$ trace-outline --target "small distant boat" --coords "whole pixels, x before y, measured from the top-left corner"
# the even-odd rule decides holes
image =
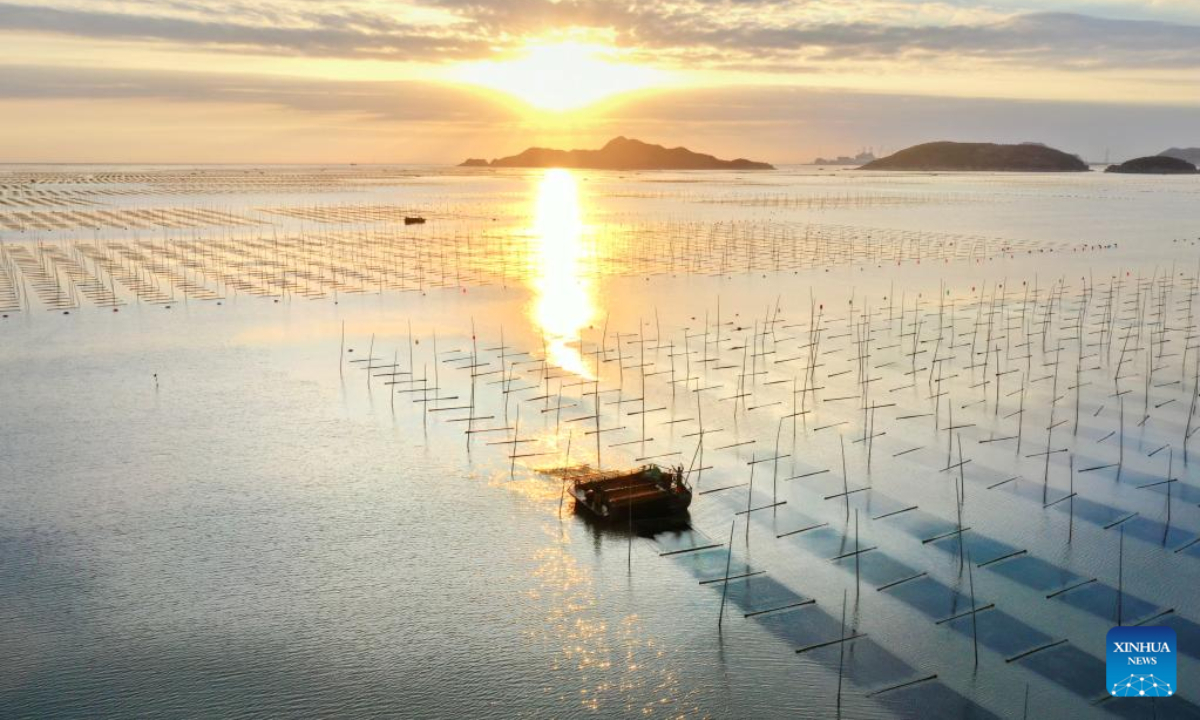
[[[420,224],[424,224],[427,220],[425,218],[418,216],[404,216],[404,225]]]
[[[588,469],[564,475],[564,481],[570,482],[570,492],[577,502],[602,520],[634,518],[658,518],[685,514],[692,499],[692,489],[686,481],[683,467],[664,468],[654,464],[648,464],[632,470],[596,471]]]

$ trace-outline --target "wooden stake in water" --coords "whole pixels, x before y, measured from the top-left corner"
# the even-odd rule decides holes
[[[1028,376],[1028,373],[1022,373],[1021,378],[1022,386],[1020,396],[1020,403],[1018,413],[1018,430],[1016,452],[1019,457],[1022,442],[1023,430],[1024,410]]]
[[[601,450],[601,407],[599,387],[599,367],[597,367],[597,376],[594,382],[595,427],[597,468],[598,471],[602,469]]]
[[[1073,540],[1073,507],[1075,492],[1073,488],[1074,484],[1074,458],[1073,453],[1069,456],[1070,483],[1069,488],[1069,534],[1068,541],[1070,544]]]
[[[721,629],[723,620],[723,614],[726,600],[730,569],[731,568],[732,546],[736,521],[736,515],[731,522],[731,529],[727,553],[727,561],[724,578],[718,624],[719,631]]]
[[[390,406],[391,414],[395,417],[395,410],[394,403],[397,392],[393,389],[390,393]],[[394,353],[394,360],[392,370],[394,378],[396,372],[396,368],[398,368],[398,349]]]
[[[1167,500],[1166,527],[1164,530],[1164,547],[1171,524],[1172,496],[1172,486],[1174,481],[1173,476],[1173,448],[1168,448],[1169,452],[1168,471],[1166,480],[1167,488]]]
[[[519,445],[520,405],[518,405],[515,419],[513,441],[510,456],[510,480],[515,479],[515,465],[517,453]]]
[[[633,502],[627,502],[628,511],[627,514],[628,519],[627,534],[628,539],[627,550],[627,568],[631,572],[632,545],[633,532],[632,515]]]
[[[963,457],[961,437],[961,433],[956,433],[958,445],[958,454],[959,484],[960,488],[959,495],[959,504],[965,507],[965,463]]]
[[[408,333],[409,365],[410,373],[415,371],[415,366],[413,350],[413,340],[411,319],[407,321]],[[474,329],[471,330],[474,337]],[[435,355],[435,364],[437,360]],[[472,369],[472,373],[474,373],[474,369]]]
[[[470,365],[469,369],[470,389],[469,414],[467,420],[466,447],[468,453],[470,455],[473,424],[476,413],[476,373],[475,368],[478,364],[477,335],[473,316],[471,322],[471,341],[472,345]],[[410,357],[410,370],[414,369],[411,364],[411,354]]]
[[[856,508],[854,513],[855,517],[855,564],[856,586],[856,599],[860,594],[860,556],[861,558],[859,535],[859,510]]]
[[[1115,480],[1120,481],[1121,473],[1123,468],[1124,442],[1124,400],[1123,395],[1119,398],[1119,449],[1118,466]]]
[[[1120,525],[1119,546],[1118,584],[1117,609],[1117,626],[1123,625],[1123,550],[1124,524]]]
[[[370,388],[372,371],[373,355],[373,347],[376,334],[372,333],[368,354],[366,372],[366,380],[368,388]]]
[[[963,474],[961,450],[961,437],[959,437],[960,465],[960,475],[956,483],[957,540],[958,544],[958,555],[960,563],[959,571],[961,576],[965,559],[964,538],[963,521],[962,514],[964,502],[963,495],[965,482]]]
[[[777,428],[773,466],[772,504],[777,506],[778,502],[777,497],[778,471],[779,458],[779,442],[784,418],[781,417],[778,423]],[[778,511],[777,507],[772,511],[775,515]]]
[[[874,437],[875,439],[874,427],[875,413],[878,406],[874,402],[871,406],[869,425],[869,437],[867,442],[868,458],[867,464],[868,476],[869,481],[872,464],[873,448]]]
[[[643,455],[645,454],[647,411],[647,400],[645,364],[645,346],[644,329],[641,325],[641,320],[639,317],[639,335],[640,359],[639,357],[640,369],[641,419],[641,443],[640,448]]]
[[[432,345],[434,364],[435,388],[436,391],[440,392],[440,385],[439,358],[437,337],[436,328],[432,334]],[[413,369],[411,365],[411,356],[410,359],[410,377]]]
[[[565,469],[570,467],[569,462],[570,453],[573,436],[573,430],[569,433],[565,459],[564,458],[563,468]],[[563,504],[565,497],[566,480],[562,480],[562,487],[560,495],[559,515],[561,518]]]
[[[757,464],[756,457],[756,453],[752,453],[752,461],[750,465],[751,469],[749,484],[749,488],[747,500],[747,507],[746,514],[747,518],[746,529],[746,536],[747,548],[749,544],[750,524],[750,516],[752,508],[753,485],[755,468]]]
[[[503,325],[500,325],[500,379],[504,403],[503,411],[505,424],[508,420],[509,398],[510,396],[509,389],[511,385],[510,374],[510,370],[507,366],[507,357],[504,330]]]
[[[844,589],[843,606],[841,620],[841,634],[839,640],[839,656],[838,677],[837,694],[836,699],[838,716],[840,719],[841,708],[842,686],[842,681],[844,669],[844,658],[846,643],[846,630],[845,625],[846,619],[847,593]]]
[[[696,490],[699,491],[701,481],[704,468],[704,453],[703,448],[705,437],[705,432],[703,423],[701,398],[699,390],[696,391],[697,405],[697,417],[699,429],[699,443],[698,447],[699,457],[699,464],[697,469]]]
[[[850,516],[849,497],[847,470],[844,441],[844,436],[839,435],[841,446],[841,454],[843,473],[843,479],[844,491],[843,496],[845,500],[845,511],[846,519],[848,522]]]
[[[968,571],[969,584],[971,596],[971,610],[974,656],[974,665],[977,669],[979,660],[978,649],[977,622],[977,615],[978,611],[976,601],[975,591],[973,581],[973,573],[969,551],[968,549],[966,563]]]

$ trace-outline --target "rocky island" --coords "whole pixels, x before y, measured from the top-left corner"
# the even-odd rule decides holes
[[[1171,157],[1180,159],[1196,165],[1200,165],[1200,147],[1180,148],[1173,147],[1160,153],[1159,156]]]
[[[693,152],[683,147],[668,148],[618,136],[598,150],[563,150],[533,147],[517,155],[487,161],[475,158],[469,159],[459,166],[467,167],[520,168],[556,168],[623,170],[774,170],[771,164],[744,159],[722,160],[711,155]]]
[[[943,141],[917,145],[863,165],[859,170],[957,171],[1024,172],[1081,172],[1089,170],[1088,165],[1076,156],[1036,143],[1008,144],[951,142]]]
[[[1158,155],[1135,158],[1118,165],[1111,165],[1104,171],[1110,173],[1147,174],[1197,174],[1197,166],[1190,162],[1173,156]]]
[[[850,156],[839,156],[832,158],[817,157],[812,161],[811,165],[863,165],[877,159],[875,155],[869,151],[863,151],[852,157]]]

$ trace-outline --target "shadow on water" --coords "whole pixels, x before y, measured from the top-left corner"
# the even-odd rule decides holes
[[[669,517],[647,518],[625,518],[601,519],[581,504],[574,503],[573,514],[582,520],[592,538],[594,547],[598,553],[606,541],[625,544],[632,538],[652,539],[663,533],[671,533],[684,534],[692,531],[690,515],[686,513]]]

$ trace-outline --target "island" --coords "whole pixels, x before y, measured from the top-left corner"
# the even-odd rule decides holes
[[[1181,148],[1173,147],[1159,153],[1159,156],[1174,157],[1191,163],[1196,165],[1200,165],[1200,147]]]
[[[1024,172],[1084,172],[1089,170],[1088,165],[1078,157],[1038,143],[1005,144],[940,141],[916,145],[862,166],[858,170],[957,171]]]
[[[670,148],[623,137],[614,138],[598,150],[564,150],[532,147],[517,155],[492,160],[490,163],[477,159],[470,159],[460,165],[465,167],[522,168],[554,168],[628,170],[774,170],[772,165],[740,158],[732,160],[721,160],[711,155],[693,152],[683,147]]]
[[[875,155],[870,151],[863,151],[854,156],[838,156],[835,158],[829,158],[817,157],[812,161],[811,165],[863,165],[877,159]]]
[[[1104,171],[1110,173],[1147,174],[1197,174],[1197,166],[1186,160],[1171,156],[1158,155],[1135,158],[1124,162],[1118,165],[1111,165]]]

